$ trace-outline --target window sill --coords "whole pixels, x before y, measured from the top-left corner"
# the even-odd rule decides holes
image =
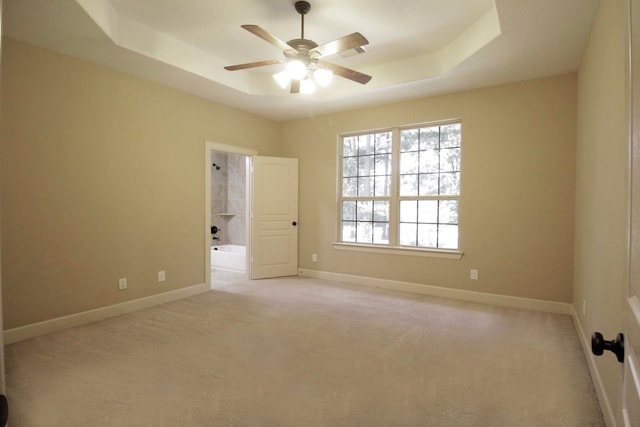
[[[334,249],[340,250],[388,254],[426,257],[457,260],[461,259],[464,253],[460,251],[456,250],[430,249],[420,248],[413,248],[393,246],[388,246],[346,243],[340,242],[334,242],[333,245]]]

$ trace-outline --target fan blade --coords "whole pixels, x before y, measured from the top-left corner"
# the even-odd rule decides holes
[[[242,28],[246,30],[268,42],[282,50],[286,52],[299,53],[295,49],[276,37],[272,35],[267,31],[260,27],[256,25],[241,25]]]
[[[325,68],[331,70],[335,74],[348,79],[362,84],[366,84],[371,80],[372,76],[332,63],[321,61],[317,62]]]
[[[295,80],[295,79],[291,81],[291,84],[290,93],[299,93],[300,87],[300,80]]]
[[[263,60],[265,61],[260,61],[248,63],[240,64],[229,66],[224,67],[226,70],[233,71],[246,69],[258,67],[271,65],[278,64],[285,62],[284,60]]]
[[[369,43],[367,39],[361,34],[356,32],[349,35],[345,36],[312,49],[309,52],[310,56],[321,57],[328,56],[365,45]]]

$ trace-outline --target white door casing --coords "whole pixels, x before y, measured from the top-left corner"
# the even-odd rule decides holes
[[[640,426],[640,0],[629,0],[627,5],[630,51],[628,74],[629,92],[630,132],[630,187],[629,258],[629,279],[628,294],[623,306],[624,323],[623,327],[625,354],[623,369],[622,412],[621,416],[625,426]]]
[[[2,296],[1,283],[0,286],[0,393],[6,394],[5,389],[5,379],[4,375],[5,371],[4,358],[4,344],[3,333],[2,308]],[[0,0],[0,37],[2,34],[2,12],[3,4],[2,0]],[[1,46],[0,51],[1,53]]]
[[[4,330],[2,318],[2,294],[1,283],[0,285],[0,409],[0,426],[4,426],[7,425],[8,409],[8,405],[6,395],[5,369],[4,356]],[[3,1],[0,0],[0,39],[1,41],[2,29],[2,17]],[[2,49],[0,44],[0,54]]]
[[[252,160],[252,180],[251,226],[250,279],[257,279],[297,275],[297,255],[298,239],[297,233],[298,197],[298,159],[254,156]]]

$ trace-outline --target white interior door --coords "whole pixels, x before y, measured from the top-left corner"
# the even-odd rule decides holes
[[[256,279],[297,275],[297,255],[298,175],[298,159],[253,156],[252,181],[250,275],[250,279]]]
[[[625,356],[624,365],[622,418],[627,427],[640,426],[640,140],[640,136],[633,135],[633,151],[631,193],[631,205],[630,262],[630,279],[627,299],[624,305],[624,324],[623,328]],[[639,118],[634,118],[634,122],[638,122]],[[639,123],[634,123],[634,130]]]
[[[624,343],[625,351],[623,388],[622,397],[622,418],[626,426],[640,426],[640,0],[630,0],[629,4],[630,18],[629,22],[631,48],[630,69],[630,83],[631,147],[631,176],[630,249],[628,297],[624,305]]]
[[[635,427],[640,426],[640,316],[640,301],[638,297],[638,282],[636,282],[636,288],[633,295],[628,298],[626,309],[627,312],[625,330],[625,356],[624,369],[623,392],[623,418],[626,427]],[[636,263],[636,267],[640,267],[640,263]]]

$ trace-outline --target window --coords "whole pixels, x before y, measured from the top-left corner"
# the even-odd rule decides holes
[[[339,217],[340,242],[345,243],[453,250],[458,250],[458,219],[460,182],[461,124],[459,122],[406,128],[396,128],[382,131],[340,136],[340,161]]]
[[[391,197],[392,159],[392,132],[387,132],[346,137],[342,140],[342,241],[375,244],[389,244],[389,220]]]

